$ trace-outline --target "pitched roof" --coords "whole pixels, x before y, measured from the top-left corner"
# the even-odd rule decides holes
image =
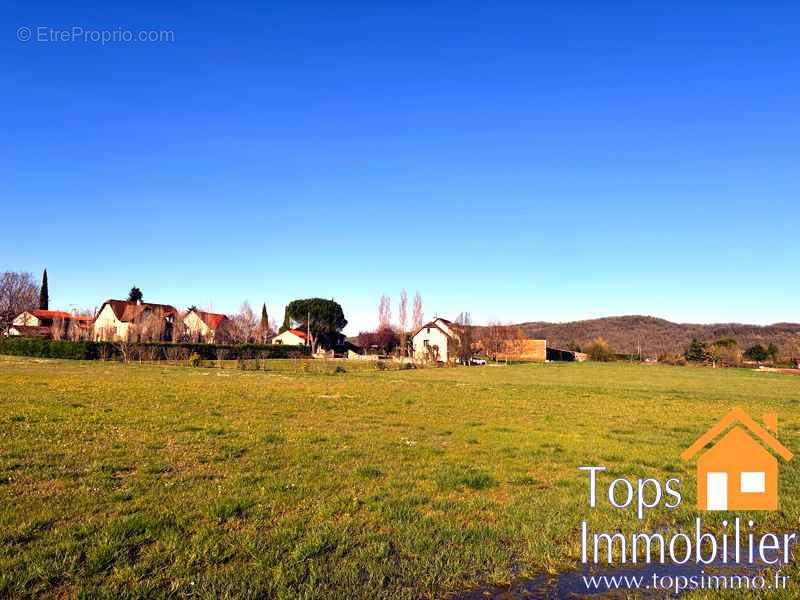
[[[681,455],[681,459],[685,461],[689,460],[731,425],[738,422],[746,426],[754,436],[758,437],[762,442],[787,461],[793,459],[793,454],[772,435],[755,421],[742,409],[738,407],[731,411],[716,424],[700,437],[688,448]]]
[[[299,329],[288,329],[281,333],[286,333],[288,332],[293,334],[298,337],[303,338],[301,339],[307,340],[308,338],[307,332],[304,331]]]
[[[435,328],[442,332],[445,335],[452,338],[454,333],[458,330],[459,326],[456,324],[448,320],[443,318],[438,317],[433,320],[423,325],[413,332],[412,337],[414,337],[422,330],[430,327]],[[437,321],[442,321],[453,333],[448,332],[437,324]]]
[[[130,301],[109,299],[100,307],[100,313],[106,305],[110,305],[117,319],[123,322],[128,322],[135,319],[140,316],[143,312],[148,311],[162,316],[177,315],[177,309],[170,305],[151,303],[138,303]]]
[[[189,312],[195,312],[206,325],[212,330],[216,330],[222,322],[224,320],[228,318],[225,314],[212,313],[195,309],[194,309]]]
[[[52,319],[57,318],[64,319],[68,319],[72,317],[71,313],[63,311],[59,311],[43,310],[38,309],[29,312],[39,319]]]

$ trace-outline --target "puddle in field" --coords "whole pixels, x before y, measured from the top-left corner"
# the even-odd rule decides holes
[[[530,579],[516,581],[507,586],[485,586],[452,595],[452,600],[562,600],[580,598],[635,598],[650,599],[677,598],[691,591],[687,589],[676,592],[675,585],[678,578],[696,577],[699,584],[702,578],[715,577],[754,577],[767,568],[778,570],[779,566],[758,562],[751,564],[725,564],[721,560],[707,565],[687,564],[654,564],[635,567],[592,571],[588,570],[567,572],[555,575],[543,575]],[[775,574],[764,574],[765,589],[774,588],[776,584]],[[592,576],[599,585],[590,590],[587,586],[587,580]],[[613,577],[622,582],[618,587],[603,583]],[[624,583],[630,581],[641,578],[639,587]],[[772,560],[776,556],[767,552],[767,559]],[[661,583],[654,587],[654,576]],[[669,583],[661,578],[671,577]],[[732,551],[729,559],[734,560]]]

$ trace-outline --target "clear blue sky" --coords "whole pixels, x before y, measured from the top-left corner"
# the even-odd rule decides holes
[[[375,324],[379,294],[421,291],[427,316],[470,311],[476,320],[567,320],[615,314],[650,314],[683,321],[798,322],[800,193],[800,6],[796,2],[711,3],[420,3],[334,2],[148,4],[14,3],[4,10],[0,43],[0,190],[5,224],[0,239],[0,269],[49,271],[52,306],[97,306],[107,297],[123,297],[135,282],[148,300],[234,311],[246,299],[279,315],[289,299],[314,295],[338,299],[352,323],[349,332]],[[87,31],[170,30],[173,42],[35,41],[74,27]],[[34,39],[19,42],[19,27],[28,27]]]

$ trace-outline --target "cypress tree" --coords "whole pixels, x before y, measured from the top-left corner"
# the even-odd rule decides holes
[[[261,322],[260,325],[262,331],[265,332],[269,331],[269,324],[268,315],[265,303],[263,303],[262,306]]]
[[[43,273],[42,282],[40,290],[39,310],[48,310],[49,304],[49,295],[47,273],[46,267]]]

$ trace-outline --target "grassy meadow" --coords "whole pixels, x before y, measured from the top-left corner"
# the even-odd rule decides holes
[[[575,568],[580,558],[579,521],[588,519],[592,528],[644,530],[688,524],[694,514],[694,465],[681,463],[679,453],[732,407],[743,406],[759,421],[764,410],[778,412],[781,442],[800,452],[800,377],[742,370],[611,364],[535,364],[495,367],[377,371],[372,365],[272,360],[262,371],[0,357],[0,597],[159,597],[402,598],[441,597],[480,585]],[[605,465],[602,492],[613,477],[681,477],[684,502],[678,510],[653,509],[639,523],[634,510],[588,509],[587,475],[576,468],[582,465]],[[781,465],[781,511],[757,516],[759,524],[779,530],[797,528],[800,515],[800,459]]]

